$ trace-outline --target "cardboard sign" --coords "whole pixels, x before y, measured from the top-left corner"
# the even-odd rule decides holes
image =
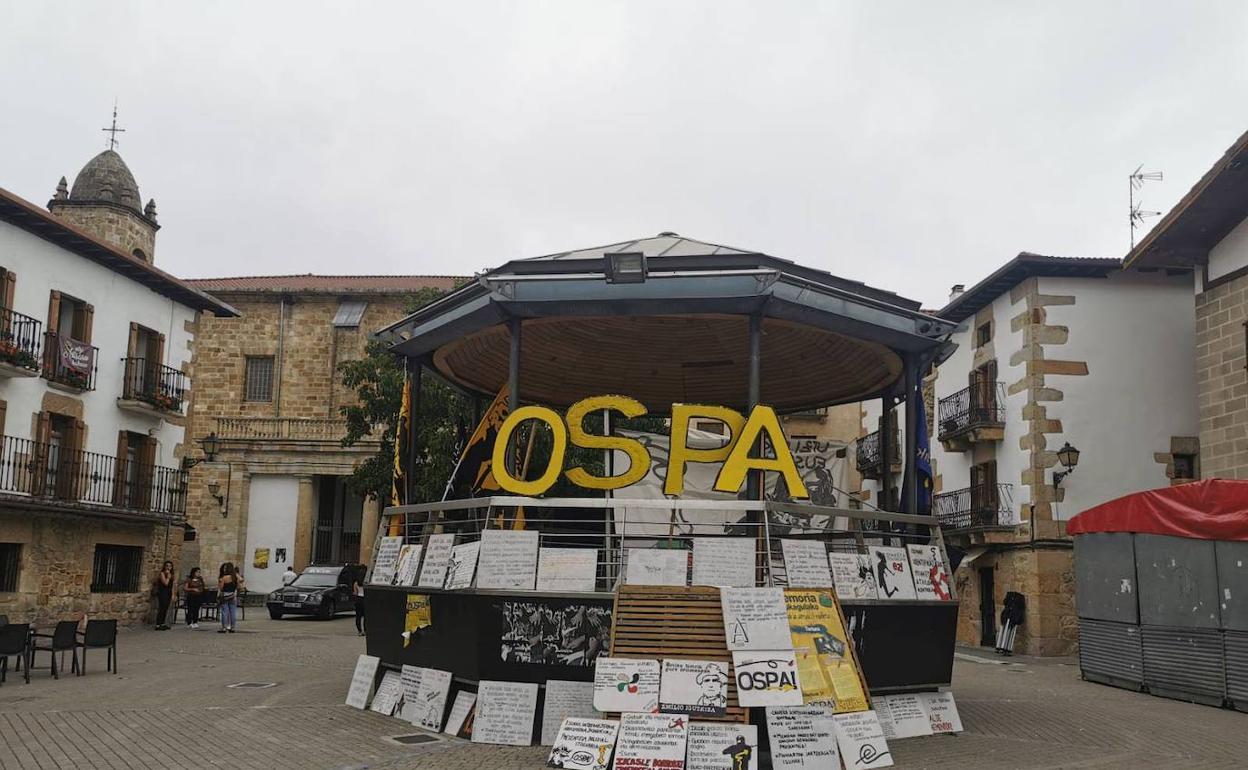
[[[413,586],[417,578],[423,547],[417,544],[406,544],[401,547],[394,579],[394,585],[403,586]]]
[[[686,770],[759,770],[758,729],[755,725],[695,723],[690,724],[688,733]]]
[[[536,578],[539,534],[534,530],[512,531],[489,529],[481,533],[477,587],[482,589],[533,590]]]
[[[599,553],[597,549],[581,548],[550,548],[544,547],[539,549],[537,579],[537,591],[565,592],[591,592],[595,591],[598,557]]]
[[[731,537],[695,537],[693,541],[693,558],[692,585],[723,587],[755,587],[755,576],[754,539]]]
[[[720,595],[727,646],[729,650],[772,650],[792,648],[792,641],[789,633],[783,588],[720,588]]]
[[[476,700],[476,694],[465,690],[461,690],[457,692],[448,717],[443,733],[454,736],[459,735],[467,718],[472,711]]]
[[[452,547],[447,573],[446,589],[451,590],[471,588],[479,556],[480,542],[475,541]]]
[[[912,572],[917,598],[929,600],[950,601],[952,597],[948,572],[938,546],[933,544],[917,545],[906,546]]]
[[[391,717],[402,696],[402,690],[399,672],[386,671],[373,699],[370,710]]]
[[[599,715],[593,704],[594,686],[592,682],[557,680],[547,680],[546,685],[542,721],[541,745],[554,745],[564,719],[573,718],[595,720]]]
[[[403,544],[403,538],[399,536],[387,536],[379,539],[371,580],[371,584],[389,585],[393,583],[394,579],[398,556]]]
[[[648,713],[657,711],[660,681],[660,661],[653,659],[640,659],[599,657],[595,665],[593,706],[600,712],[639,712]]]
[[[685,765],[688,730],[687,716],[679,715],[624,713],[621,717],[619,734],[612,769],[620,770],[683,770]]]
[[[455,539],[455,534],[435,534],[428,538],[426,552],[417,585],[421,587],[443,588],[446,581],[446,576]]]
[[[833,585],[826,546],[821,542],[812,540],[780,539],[789,588],[798,588],[805,587],[828,588]]]
[[[686,586],[688,582],[688,565],[689,551],[678,549],[649,549],[631,548],[627,550],[626,583],[630,585],[647,585]]]
[[[379,657],[361,654],[357,659],[357,663],[354,670],[345,704],[361,710],[366,709],[371,692],[376,672],[380,662]]]
[[[836,737],[842,760],[848,768],[872,768],[889,767],[893,765],[892,756],[875,711],[863,711],[835,715]]]
[[[917,598],[915,587],[912,577],[907,553],[904,548],[874,545],[869,547],[869,555],[874,573],[879,599],[903,600]]]
[[[899,695],[875,696],[873,704],[885,738],[889,740],[909,738],[933,734],[928,712],[923,703],[921,696],[917,694],[897,694]]]
[[[556,727],[556,735],[552,740],[553,745],[546,766],[566,770],[606,770],[616,741],[620,722],[615,721],[581,718],[568,718]]]
[[[928,713],[932,733],[960,733],[963,729],[952,692],[936,692],[934,693],[924,693],[920,695],[924,707]]]
[[[538,684],[485,680],[480,680],[478,690],[478,699],[471,740],[476,743],[527,746],[531,745],[538,692]]]
[[[727,706],[727,687],[729,679],[729,665],[722,661],[679,659],[663,659],[661,666],[661,677],[659,697],[659,710],[664,713],[681,713],[693,716],[724,716]]]
[[[766,718],[770,743],[773,770],[828,770],[840,767],[835,734],[835,724],[831,712],[821,707],[813,706],[797,707],[775,707],[766,709]]]
[[[834,586],[838,599],[877,599],[877,593],[873,571],[871,570],[869,557],[857,554],[830,552],[828,556]]]
[[[413,700],[405,702],[403,716],[413,724],[436,732],[441,729],[443,715],[452,677],[452,672],[428,668],[421,668],[418,687]]]
[[[799,677],[806,705],[824,705],[837,713],[866,710],[869,705],[837,603],[833,593],[827,590],[787,589],[784,594],[792,645],[797,657]]]
[[[733,651],[733,668],[739,705],[744,707],[789,706],[799,706],[804,703],[795,654],[792,650],[775,650],[771,651]]]

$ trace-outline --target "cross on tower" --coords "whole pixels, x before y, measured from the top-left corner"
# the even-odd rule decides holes
[[[125,129],[117,128],[117,106],[115,102],[111,127],[103,128],[100,130],[110,133],[109,146],[108,150],[113,150],[116,144],[116,133],[120,133],[125,132]]]

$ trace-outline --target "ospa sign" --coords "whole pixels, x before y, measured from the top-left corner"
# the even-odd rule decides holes
[[[623,488],[638,482],[648,473],[651,463],[650,454],[641,442],[626,437],[589,434],[583,428],[584,418],[591,412],[605,410],[621,413],[626,417],[638,417],[647,413],[645,406],[633,398],[616,395],[603,395],[584,399],[573,404],[562,419],[552,408],[527,405],[512,412],[499,428],[492,454],[492,473],[501,488],[518,495],[534,496],[542,494],[554,484],[563,468],[568,443],[584,448],[621,451],[629,457],[630,465],[625,473],[607,477],[593,475],[580,466],[567,469],[566,476],[571,483],[587,489],[610,490]],[[683,492],[685,467],[690,462],[723,464],[713,487],[716,491],[734,493],[739,491],[749,470],[781,472],[792,499],[807,499],[809,495],[798,471],[774,410],[766,406],[754,406],[748,417],[728,407],[712,405],[674,404],[672,408],[670,459],[664,489],[665,494],[677,496]],[[529,419],[544,422],[553,434],[553,446],[547,466],[539,477],[531,481],[516,478],[507,464],[507,448],[514,430]],[[729,430],[728,441],[723,446],[709,449],[695,449],[687,446],[688,427],[693,419],[711,419],[723,422]],[[760,437],[765,437],[775,456],[771,458],[748,456]]]

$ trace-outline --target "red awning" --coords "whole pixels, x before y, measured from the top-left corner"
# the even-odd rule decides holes
[[[1213,479],[1135,493],[1101,504],[1074,517],[1068,522],[1067,533],[1073,535],[1100,532],[1134,532],[1211,540],[1248,541],[1248,481]]]

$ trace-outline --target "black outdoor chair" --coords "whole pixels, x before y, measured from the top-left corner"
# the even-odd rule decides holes
[[[25,680],[28,684],[30,680],[30,624],[23,623],[19,624],[7,624],[0,628],[0,685],[7,679],[8,662],[9,656],[17,656],[18,671],[24,669]],[[23,668],[23,661],[27,664]]]
[[[78,670],[78,675],[86,674],[86,649],[91,648],[104,648],[108,649],[107,663],[108,669],[114,674],[118,673],[116,643],[117,631],[117,620],[88,620],[85,631],[79,634],[78,647],[82,649],[82,660]]]
[[[41,651],[49,652],[51,659],[51,672],[54,678],[59,679],[59,672],[63,665],[63,656],[65,651],[71,651],[72,659],[72,673],[78,673],[78,662],[77,649],[78,645],[77,636],[78,621],[58,621],[52,634],[34,634],[30,657],[32,667],[36,654]],[[60,653],[60,668],[58,668],[57,653]],[[39,639],[49,640],[46,644],[40,644]]]

